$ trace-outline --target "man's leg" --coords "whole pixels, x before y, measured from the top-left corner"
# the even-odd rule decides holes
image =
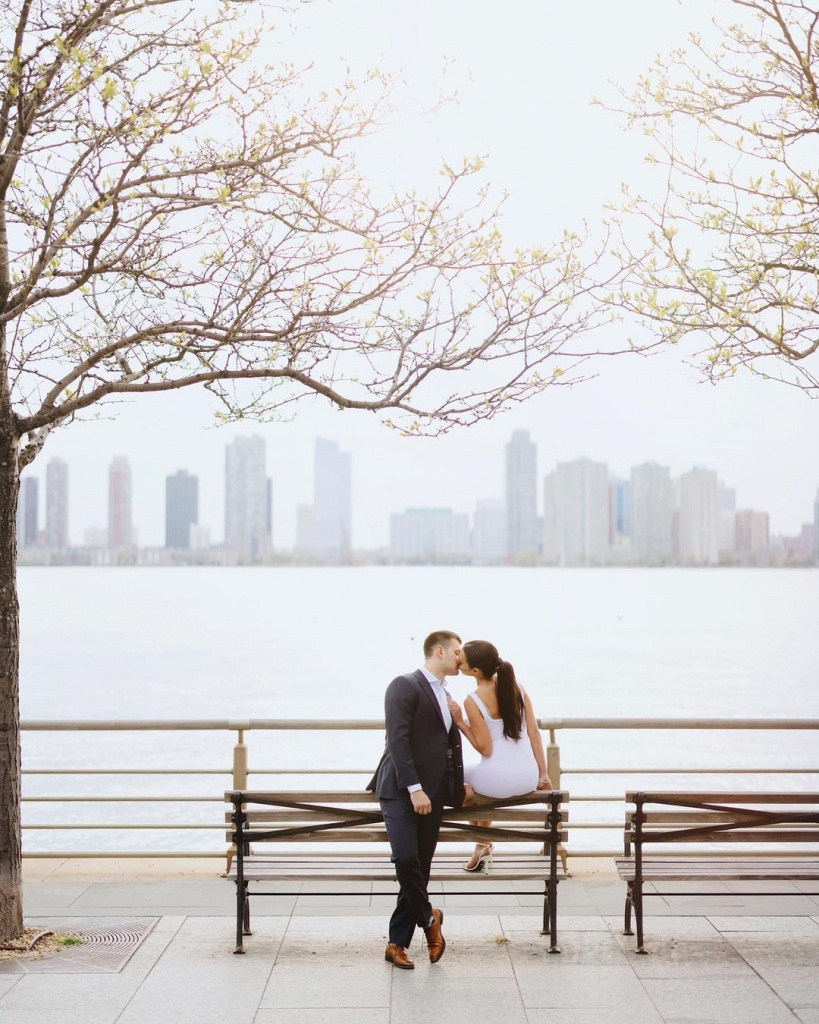
[[[393,860],[400,889],[389,927],[389,941],[405,948],[409,947],[416,926],[427,927],[432,915],[427,889],[430,867],[440,826],[442,803],[436,807],[437,801],[433,801],[433,812],[428,815],[417,815],[408,796],[404,798],[381,800],[382,815],[390,841]]]
[[[418,843],[419,859],[424,880],[424,889],[427,893],[432,860],[437,846],[444,806],[444,792],[442,786],[431,800],[432,810],[429,815],[418,816]]]
[[[430,916],[424,926],[430,962],[437,963],[441,958],[447,946],[441,930],[443,919],[443,910],[431,908],[428,895],[428,887],[431,865],[437,844],[444,805],[444,791],[442,786],[439,791],[432,799],[432,810],[430,814],[423,817],[423,825],[419,824],[419,858],[427,892],[427,903],[430,907]]]

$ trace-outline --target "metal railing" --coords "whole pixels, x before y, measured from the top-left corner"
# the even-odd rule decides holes
[[[233,738],[222,764],[181,767],[174,763],[177,747],[165,745],[162,750],[168,764],[93,766],[71,763],[62,752],[49,747],[46,767],[30,766],[23,756],[23,824],[25,857],[223,857],[226,848],[218,841],[204,849],[182,840],[188,834],[225,833],[223,793],[226,789],[264,788],[263,777],[286,776],[302,788],[311,788],[298,780],[325,779],[328,787],[342,775],[363,786],[377,760],[378,743],[368,757],[369,764],[315,765],[317,744],[299,744],[298,753],[309,757],[309,762],[252,766],[246,737],[248,733],[384,733],[383,720],[309,720],[226,719],[222,720],[64,721],[23,721],[24,734],[214,733]],[[657,788],[661,777],[663,788],[714,788],[714,777],[754,776],[753,790],[759,788],[760,772],[774,788],[793,788],[798,777],[805,780],[797,788],[819,791],[819,765],[808,763],[816,743],[806,743],[801,751],[795,734],[819,731],[819,719],[714,719],[567,718],[538,720],[542,731],[548,733],[547,760],[553,786],[571,791],[570,857],[610,856],[622,852],[624,790],[639,787],[641,779],[651,777],[651,788]],[[659,763],[631,763],[632,756],[645,747],[629,736],[630,732],[677,732],[688,738],[715,731],[745,738],[764,736],[767,742],[762,751],[733,749],[725,739],[718,756],[746,757],[745,763],[704,761],[704,751],[695,752],[695,763],[667,763],[664,754]],[[106,848],[54,849],[50,841],[39,846],[26,841],[30,835],[64,832],[107,833],[110,845]],[[64,793],[49,791],[28,792],[30,781],[56,778],[84,780],[84,791]],[[120,839],[134,833],[176,833],[176,838],[162,848],[127,846]],[[188,785],[175,793],[166,792],[165,779],[195,781],[204,776],[213,780],[206,792],[191,792]],[[37,805],[59,809],[68,820],[36,820]],[[81,820],[80,808],[84,805],[108,805],[99,820]],[[601,750],[588,736],[601,734],[618,739],[613,748]],[[126,790],[113,792],[101,780],[132,778]],[[179,821],[170,808],[190,804],[192,820]],[[134,821],[149,805],[153,811],[166,807],[168,814]],[[709,780],[706,787],[692,784],[697,775]],[[679,742],[674,749],[684,751],[688,744]],[[573,758],[594,755],[587,763]],[[562,752],[557,736],[567,739]]]

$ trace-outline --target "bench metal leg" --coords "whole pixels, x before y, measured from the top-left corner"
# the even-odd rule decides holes
[[[548,952],[551,954],[559,954],[561,951],[557,944],[557,887],[558,883],[556,879],[552,879],[549,883],[549,892],[548,896],[549,912],[549,922],[550,946]]]
[[[544,933],[549,934],[550,942],[548,953],[553,954],[559,954],[560,950],[557,944],[557,891],[558,877],[557,866],[559,838],[559,828],[561,820],[559,809],[560,796],[559,792],[553,792],[549,798],[550,808],[547,819],[550,831],[549,854],[549,873],[546,883],[546,893],[544,903]]]
[[[556,954],[562,951],[557,947],[556,890],[557,882],[554,883],[554,896],[551,892],[551,886],[548,881],[545,888],[543,907],[543,918],[541,935],[550,936],[550,941],[549,954]]]
[[[249,894],[247,891],[247,883],[245,887],[246,890],[244,904],[243,922],[244,928],[243,927],[244,935],[248,936],[253,935],[250,926],[250,905]]]
[[[247,898],[247,884],[243,881],[237,880],[236,884],[237,890],[236,933],[236,946],[234,950],[234,954],[241,954],[245,953],[243,942],[244,927],[246,918],[248,901]]]
[[[550,904],[548,886],[548,881],[545,886],[543,906],[543,915],[541,935],[550,935]]]
[[[629,936],[634,934],[631,923],[632,916],[633,894],[633,882],[627,882],[627,891],[625,903],[624,918],[624,927],[623,934]]]
[[[636,953],[645,955],[648,951],[644,948],[643,925],[643,902],[642,885],[635,883],[633,894],[633,903],[635,912],[637,933],[637,946]]]

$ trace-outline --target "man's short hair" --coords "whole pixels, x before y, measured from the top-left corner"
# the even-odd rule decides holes
[[[444,630],[437,630],[429,634],[424,641],[423,649],[425,658],[429,658],[435,648],[439,645],[445,645],[454,640],[458,643],[461,643],[461,637],[452,631]]]

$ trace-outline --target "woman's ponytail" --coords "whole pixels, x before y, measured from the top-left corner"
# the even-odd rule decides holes
[[[523,728],[524,700],[516,679],[512,664],[499,658],[496,674],[498,679],[496,689],[499,711],[504,724],[503,735],[514,740],[520,739]]]

